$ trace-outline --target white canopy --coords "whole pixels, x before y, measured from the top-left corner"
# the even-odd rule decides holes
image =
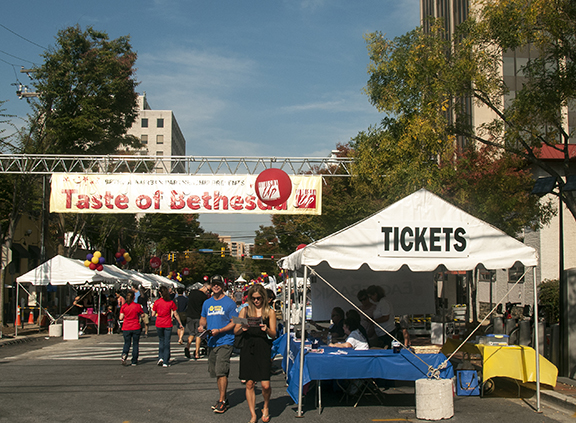
[[[480,262],[488,269],[511,268],[517,260],[527,266],[537,266],[536,251],[487,223],[468,214],[426,190],[421,189],[375,214],[342,230],[309,245],[280,260],[279,264],[281,268],[292,270],[298,269],[305,265],[315,266],[324,261],[333,269],[357,270],[365,264],[374,271],[398,271],[404,264],[414,272],[434,271],[439,265],[444,265],[448,270],[457,271],[473,270]]]
[[[145,276],[152,279],[157,281],[160,285],[163,285],[168,287],[179,288],[183,288],[186,286],[185,285],[177,281],[173,280],[170,279],[160,275],[149,273],[150,274],[145,274]]]
[[[113,283],[118,280],[115,276],[107,272],[101,273],[97,271],[91,270],[78,260],[67,258],[63,256],[57,255],[34,269],[16,278],[17,283],[31,283],[34,285],[64,285],[69,283],[75,285],[97,282],[106,282]]]

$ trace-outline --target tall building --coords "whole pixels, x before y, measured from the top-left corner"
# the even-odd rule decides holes
[[[142,147],[137,154],[159,156],[186,156],[186,141],[179,127],[178,123],[171,110],[152,110],[146,98],[146,93],[138,96],[138,117],[128,133],[140,139],[142,143]],[[157,166],[156,171],[161,173],[170,172],[178,172],[182,170],[178,168],[172,168],[168,165],[164,166]]]
[[[558,279],[560,274],[559,255],[559,228],[563,226],[564,240],[564,269],[576,268],[576,247],[572,241],[576,235],[576,223],[567,209],[564,206],[564,222],[561,226],[557,214],[549,225],[537,231],[526,230],[522,235],[525,243],[538,251],[539,261],[537,268],[537,281],[548,279]],[[448,35],[452,35],[456,27],[466,19],[471,9],[471,2],[467,0],[420,0],[421,25],[425,31],[431,31],[430,17],[442,19]],[[502,269],[480,270],[477,297],[478,306],[500,300],[516,280],[523,274],[525,269],[518,263],[511,269]],[[525,81],[522,69],[536,53],[533,49],[525,48],[512,51],[505,51],[502,55],[501,77],[510,90],[503,100],[504,108],[513,100]],[[494,112],[485,107],[475,104],[468,99],[459,99],[466,109],[473,127],[477,127],[496,118]],[[524,304],[533,304],[532,275],[528,272],[523,283],[517,285],[504,301],[517,302]],[[456,281],[455,288],[446,294],[450,302],[470,302],[470,293],[466,291],[461,275],[451,275]],[[564,111],[566,129],[576,129],[576,107]],[[561,166],[561,160],[550,150],[543,149],[541,158],[546,160],[551,167]],[[534,179],[548,175],[539,168],[533,168]],[[551,200],[558,206],[558,197],[550,195],[543,200]],[[457,141],[460,146],[464,146],[470,141],[461,138]],[[576,167],[576,148],[571,155]]]

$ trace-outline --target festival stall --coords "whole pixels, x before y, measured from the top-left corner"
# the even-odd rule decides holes
[[[425,189],[421,189],[371,216],[331,235],[306,246],[279,261],[279,266],[288,271],[304,273],[304,280],[311,279],[312,319],[327,319],[333,306],[350,307],[359,290],[369,285],[381,285],[385,287],[388,301],[394,304],[395,314],[430,313],[434,311],[434,272],[441,266],[450,271],[471,271],[481,264],[487,269],[510,268],[517,262],[532,268],[535,282],[536,251],[494,227],[468,214]],[[302,342],[300,357],[300,381],[297,413],[301,414],[304,353],[304,342]],[[305,333],[305,317],[303,313],[301,333]],[[538,368],[538,349],[536,343],[536,368]],[[537,395],[539,402],[539,380]]]

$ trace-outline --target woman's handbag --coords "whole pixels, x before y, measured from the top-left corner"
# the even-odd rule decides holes
[[[244,334],[242,333],[239,335],[235,335],[234,340],[233,348],[236,349],[240,349],[243,347],[244,341]]]

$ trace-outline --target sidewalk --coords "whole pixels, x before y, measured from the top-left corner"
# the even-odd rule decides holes
[[[48,336],[48,328],[46,327],[41,328],[36,324],[24,324],[24,327],[20,326],[18,328],[18,335],[15,337],[15,328],[13,324],[10,324],[2,328],[2,336],[0,339],[0,347],[8,345],[29,342],[39,338],[42,338]]]

